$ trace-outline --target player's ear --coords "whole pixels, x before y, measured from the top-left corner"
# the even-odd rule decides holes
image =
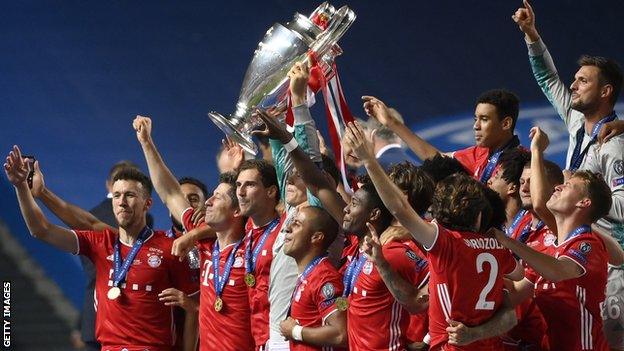
[[[320,245],[322,246],[325,236],[324,232],[318,231],[314,233],[313,233],[311,237],[310,241],[312,245]]]
[[[372,222],[376,221],[380,218],[381,214],[381,210],[379,208],[375,208],[371,211],[368,222]]]
[[[147,197],[146,201],[145,202],[145,210],[148,211],[151,207],[153,203],[153,201],[151,197]]]

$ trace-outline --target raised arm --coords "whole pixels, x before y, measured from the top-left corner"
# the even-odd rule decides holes
[[[64,251],[75,254],[78,250],[78,243],[76,235],[69,230],[50,223],[41,210],[34,199],[29,188],[26,180],[28,172],[27,168],[22,158],[20,150],[16,145],[6,159],[4,166],[8,180],[14,185],[21,212],[27,226],[32,236]]]
[[[529,59],[534,77],[544,94],[556,110],[566,125],[570,125],[570,116],[572,112],[571,105],[571,94],[568,88],[561,80],[555,66],[552,58],[541,38],[536,28],[535,21],[535,14],[532,7],[527,0],[523,0],[524,6],[520,8],[513,14],[512,18],[519,28],[525,35],[525,39],[529,53]]]
[[[133,122],[133,126],[137,134],[137,138],[141,145],[148,167],[150,178],[158,195],[174,217],[180,219],[183,213],[190,205],[185,197],[177,180],[170,170],[166,166],[153,141],[151,135],[152,123],[150,118],[141,116],[137,116]]]
[[[59,197],[45,186],[44,177],[40,169],[39,161],[35,161],[34,168],[33,186],[31,192],[34,197],[42,201],[44,205],[69,227],[75,229],[99,231],[106,229],[116,229],[101,221],[89,212],[77,206],[67,202]]]
[[[308,65],[301,63],[296,63],[289,72],[292,109],[294,117],[294,138],[298,144],[313,162],[322,162],[318,137],[315,123],[306,104],[306,99],[308,82],[310,75]],[[270,138],[269,142],[272,150],[272,155],[278,178],[280,192],[283,200],[285,197],[285,193],[286,189],[285,184],[287,178],[294,166],[292,159],[280,140]]]
[[[420,293],[421,287],[414,286],[393,268],[384,256],[378,234],[373,226],[369,223],[367,223],[371,236],[366,236],[362,248],[367,255],[372,258],[379,273],[386,286],[396,300],[407,309],[409,313],[413,314],[421,312],[427,309],[428,305],[428,295]]]
[[[342,223],[344,214],[343,210],[346,204],[340,195],[336,190],[334,185],[327,180],[324,174],[313,162],[300,145],[297,144],[293,137],[277,119],[263,111],[258,111],[258,116],[262,119],[265,124],[265,129],[261,131],[255,131],[254,134],[264,135],[272,139],[279,140],[283,145],[294,148],[289,154],[294,166],[295,166],[306,186],[314,196],[318,197],[322,205],[338,223]]]
[[[534,250],[523,243],[508,237],[502,231],[495,229],[490,230],[495,234],[496,238],[501,244],[509,249],[535,270],[539,274],[546,279],[553,282],[558,282],[579,277],[584,273],[583,268],[569,258],[563,257],[557,258]]]
[[[374,156],[371,143],[367,140],[361,127],[357,122],[348,124],[345,136],[345,140],[363,163],[376,189],[384,204],[392,214],[412,235],[414,239],[420,243],[426,248],[430,248],[435,241],[437,230],[434,225],[423,220],[411,206],[399,188],[392,182]]]
[[[401,138],[416,155],[422,160],[433,158],[436,154],[441,153],[438,149],[414,133],[404,124],[392,116],[384,102],[373,96],[363,96],[362,99],[364,102],[364,110],[368,116],[377,120],[383,125],[388,128]]]
[[[556,222],[554,216],[546,206],[546,203],[552,195],[553,184],[551,184],[546,174],[544,163],[544,152],[548,145],[549,141],[547,134],[542,131],[539,127],[533,127],[530,131],[529,137],[531,138],[531,177],[530,186],[531,200],[533,209],[548,228],[556,234],[557,230]]]

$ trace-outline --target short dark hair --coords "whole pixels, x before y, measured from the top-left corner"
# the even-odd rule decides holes
[[[601,175],[590,171],[576,171],[573,175],[574,177],[582,179],[585,183],[587,195],[591,201],[590,219],[592,223],[605,216],[609,213],[612,205],[612,194],[611,190]]]
[[[219,175],[219,184],[225,184],[230,185],[230,190],[228,191],[228,195],[230,198],[234,207],[238,207],[239,205],[238,198],[236,194],[236,184],[237,174],[233,172],[226,172]]]
[[[153,189],[152,183],[148,176],[147,176],[139,170],[135,168],[125,167],[127,168],[122,168],[115,174],[113,179],[113,183],[119,180],[129,180],[136,181],[142,184],[146,197],[151,197]]]
[[[446,156],[439,153],[432,158],[424,160],[423,164],[420,168],[428,174],[433,180],[436,184],[442,180],[449,176],[457,173],[462,174],[468,174],[468,173],[461,163],[456,159],[452,157]]]
[[[439,223],[445,227],[453,230],[474,232],[480,230],[480,228],[475,228],[477,217],[481,214],[481,223],[489,223],[491,219],[492,213],[490,202],[486,199],[485,192],[485,186],[468,175],[460,174],[455,174],[444,179],[437,184],[432,203],[432,215]]]
[[[263,186],[267,188],[273,186],[277,187],[276,196],[276,202],[280,201],[280,195],[278,181],[275,167],[272,164],[265,160],[259,159],[252,159],[248,160],[245,160],[238,169],[237,178],[240,173],[245,170],[254,169],[258,171],[260,175]]]
[[[560,184],[563,184],[564,180],[564,176],[562,170],[560,166],[554,162],[549,160],[544,160],[544,165],[546,178],[550,182],[553,187]]]
[[[517,122],[519,111],[519,99],[514,93],[504,89],[493,89],[482,93],[477,99],[475,106],[482,103],[494,105],[498,113],[499,120],[501,121],[508,116],[512,118],[512,131],[514,130]]]
[[[380,215],[379,222],[382,226],[382,228],[387,228],[391,223],[394,217],[391,213],[387,208],[381,199],[373,183],[369,177],[365,176],[358,179],[362,182],[360,189],[367,193],[368,197],[369,203],[367,204],[368,208],[372,210],[376,208],[380,210]]]
[[[520,179],[525,165],[529,164],[530,158],[531,156],[529,152],[521,148],[518,147],[505,150],[501,155],[498,163],[502,170],[502,179],[519,187],[520,183]]]
[[[389,177],[396,186],[401,190],[407,193],[408,201],[414,210],[419,214],[424,214],[430,206],[435,188],[435,184],[431,178],[425,171],[408,161],[390,166]]]
[[[197,179],[193,177],[183,177],[178,180],[180,185],[186,184],[190,184],[196,186],[200,189],[204,196],[204,198],[208,198],[208,190],[205,184],[198,179]]]
[[[311,229],[315,232],[319,231],[324,233],[323,248],[326,251],[335,240],[340,229],[339,225],[333,217],[324,209],[320,207],[312,206],[302,207],[302,210],[312,211],[314,214],[313,220],[311,224]]]
[[[108,174],[108,178],[107,179],[111,182],[113,182],[116,174],[118,172],[122,169],[127,168],[133,168],[138,170],[139,168],[136,164],[131,161],[127,160],[121,160],[113,165],[110,169]]]
[[[598,68],[600,73],[599,75],[600,83],[604,85],[610,84],[613,88],[613,93],[610,99],[611,104],[615,104],[620,93],[623,80],[623,75],[622,70],[618,63],[613,59],[597,56],[584,55],[579,58],[577,62],[579,66],[593,66]]]

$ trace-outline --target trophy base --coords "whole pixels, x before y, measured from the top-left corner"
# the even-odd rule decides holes
[[[213,122],[225,133],[225,135],[240,145],[245,151],[255,155],[253,156],[257,155],[258,151],[256,144],[252,141],[251,136],[240,133],[229,121],[226,117],[217,112],[211,112],[207,114]]]

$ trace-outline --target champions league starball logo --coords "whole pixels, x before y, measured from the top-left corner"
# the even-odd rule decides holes
[[[566,161],[566,157],[569,141],[569,133],[562,120],[551,105],[545,104],[521,108],[515,130],[516,135],[520,138],[522,146],[530,147],[529,132],[532,127],[538,126],[549,136],[550,144],[546,152],[546,157],[564,168]],[[432,118],[425,121],[412,124],[411,128],[418,135],[439,149],[444,152],[459,150],[475,144],[473,125],[473,112],[458,115]],[[618,116],[624,116],[624,103],[619,103],[614,107]]]

